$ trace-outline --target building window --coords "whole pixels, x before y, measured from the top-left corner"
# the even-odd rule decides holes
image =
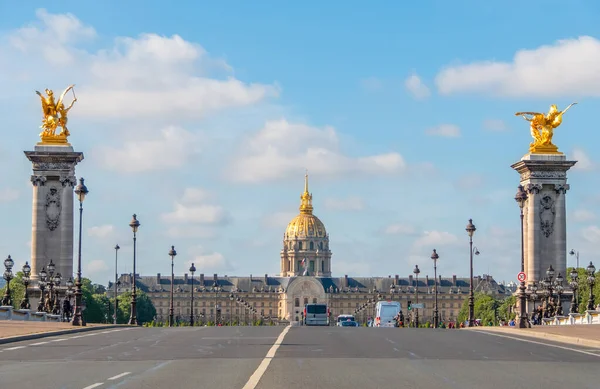
[[[261,303],[261,307],[264,307],[265,305],[264,301],[262,302]]]
[[[302,268],[302,262],[303,261],[299,260],[297,262],[297,271],[300,271]]]
[[[305,297],[304,300],[304,305],[308,304],[308,298]]]
[[[272,316],[272,309],[269,309],[269,315]]]
[[[315,304],[317,303],[317,298],[313,298],[312,303]]]
[[[300,306],[300,302],[299,298],[295,298],[295,307],[299,307]]]
[[[322,250],[323,250],[323,242],[320,242],[319,245],[319,249]]]
[[[298,249],[300,250],[304,249],[303,248],[302,242],[298,242]]]
[[[311,251],[314,250],[314,242],[312,241],[310,241],[310,249]]]
[[[325,264],[323,260],[321,262],[321,272],[324,273],[325,271]]]
[[[309,263],[309,267],[311,272],[315,272],[315,261],[313,260],[312,259]]]

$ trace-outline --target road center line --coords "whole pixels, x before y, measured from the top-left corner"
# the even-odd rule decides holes
[[[131,372],[125,372],[123,373],[122,373],[118,375],[114,376],[110,378],[107,379],[109,380],[116,380],[127,375],[131,374]]]
[[[276,352],[282,343],[285,336],[291,328],[291,325],[288,325],[281,333],[260,364],[256,370],[249,379],[242,389],[255,389],[263,375],[268,367]]]
[[[82,389],[92,389],[97,387],[103,385],[103,383],[97,383],[90,385]]]
[[[487,335],[496,336],[515,340],[525,342],[557,348],[561,349],[580,353],[597,357],[600,357],[600,355],[595,353],[568,347],[551,344],[521,338],[504,335],[483,331],[478,332]]]
[[[36,346],[46,344],[50,342],[45,341],[43,342],[41,342],[30,344],[30,346]]]

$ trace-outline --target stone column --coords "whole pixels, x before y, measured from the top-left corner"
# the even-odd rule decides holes
[[[527,275],[527,282],[538,282],[545,277],[546,269],[552,265],[556,272],[566,277],[566,203],[565,194],[569,187],[567,183],[567,172],[577,161],[568,161],[563,153],[547,154],[530,153],[526,155],[518,162],[510,166],[520,174],[520,182],[528,193],[528,199],[524,210],[525,214],[524,235],[525,245],[525,268]]]
[[[73,189],[76,184],[75,167],[83,158],[83,153],[74,151],[70,145],[41,145],[37,144],[34,151],[25,151],[26,156],[33,164],[33,173],[31,180],[33,187],[32,221],[31,270],[31,278],[37,281],[39,271],[52,260],[56,266],[56,272],[60,272],[65,281],[73,275],[73,243],[74,239],[73,202],[74,196]]]

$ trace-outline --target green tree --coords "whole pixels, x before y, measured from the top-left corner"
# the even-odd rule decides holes
[[[512,308],[516,303],[516,296],[512,295],[502,300],[498,308],[498,315],[497,315],[500,319],[505,321],[509,321],[516,318],[516,313],[512,312]]]
[[[588,274],[585,268],[579,268],[578,271],[578,309],[579,313],[585,313],[589,300],[589,294],[590,288],[587,280],[588,278]],[[597,273],[593,290],[594,300],[596,306],[600,302],[600,276],[598,271]],[[567,268],[567,277],[568,283],[564,285],[567,289],[569,284],[572,280],[570,274],[573,268]]]
[[[481,319],[482,325],[486,325],[489,323],[496,323],[496,318],[498,315],[499,307],[501,306],[501,302],[490,295],[483,293],[475,293],[474,298],[474,319]],[[469,302],[467,297],[464,301],[458,316],[458,322],[465,322],[468,318],[469,307],[468,306]]]
[[[140,290],[137,291],[136,307],[137,319],[139,324],[142,324],[153,321],[156,315],[156,309],[147,294]],[[118,323],[123,324],[127,323],[129,319],[131,310],[131,301],[132,299],[131,292],[125,292],[119,295],[118,310],[118,315],[117,317]],[[111,299],[113,305],[115,299]]]
[[[15,274],[15,278],[12,279],[10,283],[10,294],[12,301],[12,305],[15,309],[19,309],[22,300],[25,294],[25,286],[22,279],[23,273],[20,271]],[[6,291],[6,286],[0,289],[0,300],[2,299]]]

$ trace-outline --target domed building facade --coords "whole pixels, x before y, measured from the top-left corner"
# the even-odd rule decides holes
[[[456,319],[464,300],[468,297],[469,278],[443,277],[438,273],[438,280],[427,276],[413,279],[412,269],[404,269],[408,276],[390,275],[379,277],[343,276],[333,277],[329,235],[322,221],[313,214],[312,195],[309,191],[308,178],[306,173],[300,201],[299,214],[289,222],[283,236],[283,246],[280,252],[280,270],[278,275],[264,275],[235,276],[204,273],[201,268],[193,278],[187,274],[174,277],[174,303],[173,310],[177,321],[189,321],[193,311],[195,323],[200,324],[220,323],[226,325],[252,324],[274,321],[285,323],[302,321],[303,309],[307,303],[327,303],[333,324],[337,315],[351,313],[363,324],[374,315],[375,303],[382,299],[399,301],[405,310],[407,303],[419,294],[419,301],[424,307],[418,310],[422,322],[432,319],[434,308],[434,289],[438,288],[440,317],[442,321]],[[148,295],[157,310],[156,320],[164,322],[169,318],[171,279],[160,274],[153,276],[136,276],[137,287]],[[489,275],[475,277],[474,290],[496,295],[505,295],[505,286],[497,284]],[[123,274],[120,278],[118,293],[130,291],[133,278],[131,274]],[[112,297],[114,284],[109,283],[108,295]],[[364,258],[365,261],[377,262],[377,258]],[[194,293],[193,308],[191,300],[192,287]]]
[[[320,219],[313,214],[312,195],[309,191],[308,182],[308,174],[305,174],[305,180],[304,191],[300,197],[299,215],[294,218],[288,225],[284,234],[283,241],[283,247],[281,251],[281,267],[280,276],[284,277],[303,276],[331,277],[331,252],[329,248],[329,236],[324,225]]]

